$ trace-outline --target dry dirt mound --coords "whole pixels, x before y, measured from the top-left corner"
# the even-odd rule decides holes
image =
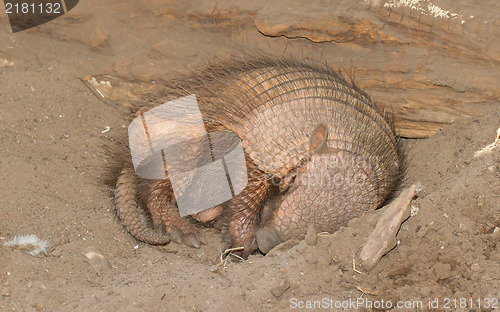
[[[414,310],[429,310],[429,300],[439,303],[438,310],[469,311],[492,311],[493,304],[500,310],[500,150],[475,158],[473,153],[494,141],[500,118],[498,95],[498,44],[488,39],[499,30],[493,13],[471,6],[447,8],[464,16],[467,10],[476,12],[462,24],[422,18],[400,8],[378,8],[367,4],[362,13],[330,7],[341,15],[352,14],[352,18],[337,19],[333,26],[323,17],[313,24],[310,15],[298,14],[288,30],[277,31],[273,21],[277,8],[259,1],[247,4],[236,1],[186,3],[157,1],[104,2],[88,0],[74,8],[72,17],[61,18],[31,31],[12,34],[7,24],[0,24],[0,180],[0,243],[19,235],[33,234],[49,243],[46,255],[34,256],[17,247],[0,246],[0,311],[96,311],[170,311],[287,310],[320,301],[326,307],[349,304],[346,310],[353,310],[355,300],[415,300],[423,305]],[[330,64],[357,67],[357,78],[376,102],[395,104],[401,130],[421,125],[417,132],[427,134],[457,120],[426,140],[404,140],[410,158],[405,185],[419,183],[424,187],[413,202],[415,214],[404,223],[399,234],[399,244],[370,272],[352,264],[381,213],[377,211],[354,221],[337,233],[318,237],[317,243],[289,242],[268,256],[254,255],[244,262],[228,262],[224,269],[220,264],[221,236],[215,229],[203,229],[209,242],[197,250],[174,244],[159,248],[135,241],[116,220],[110,192],[99,181],[109,160],[108,149],[116,132],[126,127],[128,109],[98,97],[79,79],[88,75],[111,74],[122,79],[148,81],[187,71],[195,65],[203,64],[214,55],[226,57],[249,47],[281,52],[286,55],[328,60]],[[442,42],[456,38],[450,49]],[[349,42],[349,26],[357,31]],[[338,27],[345,27],[344,33],[331,33]],[[327,31],[319,37],[318,27],[326,27]],[[322,5],[310,4],[318,14]],[[474,38],[482,39],[481,44],[472,44]],[[327,41],[313,44],[313,38]],[[328,41],[331,37],[348,41]],[[378,33],[382,40],[372,40]],[[414,62],[403,63],[410,56]],[[477,116],[459,119],[461,115]]]

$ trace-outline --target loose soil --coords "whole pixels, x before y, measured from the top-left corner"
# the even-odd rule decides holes
[[[402,139],[409,157],[407,174],[403,186],[418,184],[420,190],[412,203],[414,213],[402,226],[398,236],[398,246],[386,255],[374,269],[366,271],[356,263],[356,258],[383,211],[379,210],[353,221],[336,233],[320,236],[316,244],[308,245],[305,241],[288,243],[267,255],[251,255],[247,261],[228,261],[224,267],[220,259],[222,244],[219,231],[211,228],[202,228],[208,243],[197,250],[174,243],[164,246],[153,246],[139,242],[129,235],[116,218],[110,188],[102,183],[110,157],[109,151],[117,132],[128,126],[129,110],[121,104],[104,101],[79,79],[88,75],[113,74],[125,79],[148,81],[190,71],[193,67],[208,63],[214,56],[221,58],[244,52],[254,38],[262,35],[257,32],[225,34],[216,29],[200,30],[196,23],[179,25],[172,22],[181,17],[164,7],[157,16],[139,9],[135,13],[118,3],[115,10],[93,11],[87,9],[98,2],[90,1],[73,9],[79,16],[56,29],[57,20],[28,31],[13,34],[3,15],[0,27],[0,180],[0,244],[18,235],[34,234],[50,244],[46,255],[34,256],[23,250],[0,245],[0,311],[222,311],[290,310],[296,307],[337,310],[336,305],[363,299],[375,302],[419,301],[423,304],[407,311],[430,311],[429,300],[440,300],[436,311],[444,310],[447,297],[450,311],[491,311],[500,309],[500,149],[480,157],[473,157],[474,152],[493,142],[500,124],[500,101],[489,102],[481,116],[458,119],[427,139]],[[135,14],[151,15],[173,27],[166,29],[152,27],[150,23],[136,24]],[[304,54],[294,40],[288,53]],[[154,42],[166,42],[168,47],[154,46],[161,54],[150,52]],[[229,17],[222,22],[212,27],[230,27],[232,21]],[[358,311],[380,311],[389,309],[363,306]],[[99,253],[103,258],[88,259],[88,252]],[[356,58],[345,53],[346,60],[355,66]],[[373,50],[374,57],[383,58],[385,51]],[[272,44],[290,39],[274,39]],[[441,67],[441,74],[446,75],[446,67]],[[191,21],[203,18],[191,15]],[[245,37],[244,44],[235,39]],[[351,305],[344,310],[357,310]]]

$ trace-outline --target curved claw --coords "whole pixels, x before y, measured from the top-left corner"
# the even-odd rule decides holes
[[[198,238],[201,243],[202,244],[206,245],[207,243],[207,241],[203,234],[200,232],[199,231],[197,238],[198,236]]]
[[[206,241],[202,233],[197,230],[193,225],[189,227],[184,227],[184,230],[178,227],[170,227],[166,229],[166,231],[172,241],[180,244],[182,243],[189,247],[200,248],[202,244],[206,244]]]
[[[169,233],[170,235],[171,240],[179,244],[182,243],[182,234],[179,230],[175,229]]]
[[[190,246],[196,248],[200,248],[201,244],[200,240],[192,233],[190,233],[188,234],[183,236],[183,240],[182,240],[185,245]]]
[[[181,216],[177,207],[176,207],[174,194],[169,179],[156,181],[147,185],[147,189],[148,197],[147,206],[151,214],[155,227],[160,230],[163,230],[171,240],[177,243],[183,243],[188,246],[198,248],[205,242],[197,228],[189,220],[182,217]]]

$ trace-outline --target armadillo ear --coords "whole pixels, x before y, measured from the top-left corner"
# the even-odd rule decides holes
[[[314,130],[312,133],[310,137],[309,152],[311,155],[317,153],[319,153],[322,149],[327,147],[326,144],[327,139],[328,135],[328,131],[327,127],[323,124],[319,124]]]

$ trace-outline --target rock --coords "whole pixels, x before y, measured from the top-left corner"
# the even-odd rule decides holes
[[[288,280],[289,279],[284,279],[280,284],[270,289],[271,293],[277,298],[279,298],[284,292],[290,288],[290,284]]]
[[[5,288],[2,288],[1,292],[1,296],[6,297],[10,297],[11,293],[9,288],[7,287],[3,287]]]
[[[416,186],[412,184],[412,186],[402,191],[400,195],[392,202],[387,206],[385,211],[377,223],[375,228],[368,238],[366,243],[361,252],[360,256],[364,268],[370,270],[377,264],[381,257],[396,246],[397,242],[396,236],[400,228],[402,222],[410,216],[410,205],[415,193]]]
[[[435,276],[436,281],[437,281],[449,278],[453,276],[454,276],[452,269],[450,264],[442,263],[441,264],[440,262],[435,264],[433,268],[433,272]]]
[[[112,268],[111,264],[110,263],[104,256],[99,253],[92,251],[89,252],[84,255],[89,259],[89,260],[91,264],[95,269],[99,271],[106,270],[111,270]]]

